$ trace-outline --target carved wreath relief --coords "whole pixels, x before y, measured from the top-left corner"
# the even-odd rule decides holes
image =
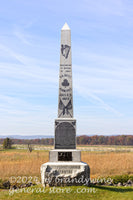
[[[70,112],[69,112],[72,108],[72,103],[70,99],[69,103],[65,106],[61,100],[60,99],[59,105],[59,109],[62,110],[61,115],[60,113],[59,118],[62,114],[65,115],[65,114],[68,115],[68,114],[72,117]]]

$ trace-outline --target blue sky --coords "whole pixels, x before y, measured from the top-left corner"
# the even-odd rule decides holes
[[[77,135],[88,134],[100,134],[105,135],[112,134],[133,134],[133,0],[81,0],[66,1],[56,0],[5,0],[1,2],[0,11],[0,135],[14,134],[29,135],[41,134],[44,135],[54,135],[54,119],[57,118],[58,92],[58,84],[60,53],[60,30],[66,21],[71,29],[72,47],[73,86],[74,102],[74,116],[77,120]]]

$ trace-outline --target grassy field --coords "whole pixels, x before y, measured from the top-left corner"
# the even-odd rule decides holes
[[[89,187],[83,186],[73,187],[69,187],[58,188],[60,187],[52,188],[44,188],[40,185],[16,190],[4,190],[0,189],[0,200],[46,200],[61,200],[65,199],[82,200],[86,199],[87,200],[93,199],[94,200],[119,200],[133,200],[133,187],[109,187],[101,186]],[[82,161],[83,161],[89,164],[91,171],[91,178],[104,177],[115,175],[129,174],[133,174],[133,147],[113,146],[83,146],[77,148],[82,150],[81,155]],[[41,149],[38,145],[37,148],[42,150],[34,150],[30,153],[27,149],[18,149],[4,150],[0,149],[0,178],[3,180],[10,180],[10,177],[15,176],[19,181],[18,177],[38,177],[40,181],[40,166],[49,160],[49,150],[53,148],[51,145],[51,147],[44,146],[45,150]],[[23,146],[18,146],[19,148]]]
[[[114,200],[112,199],[119,200],[133,200],[133,187],[128,187],[124,188],[120,187],[117,188],[113,187],[106,187],[102,186],[92,187],[81,186],[75,187],[77,186],[58,188],[60,187],[52,188],[47,188],[43,189],[42,186],[36,186],[28,188],[25,190],[23,190],[21,189],[17,191],[16,192],[15,190],[13,195],[13,191],[4,191],[0,192],[0,200],[47,200],[72,200],[70,199],[77,200],[103,200]]]
[[[81,146],[77,145],[77,149],[79,149],[83,151],[88,151],[95,152],[93,151],[100,152],[133,152],[133,146],[129,146],[113,145],[83,145]],[[34,150],[50,150],[54,148],[53,146],[47,145],[48,146],[40,145],[33,145]],[[12,145],[17,149],[27,149],[27,145],[21,145],[15,144],[17,145]],[[0,147],[1,148],[2,148],[2,144]]]
[[[133,174],[133,155],[132,151],[127,152],[127,151],[125,147],[121,147],[122,151],[118,151],[118,148],[116,148],[116,151],[99,151],[95,149],[97,148],[101,149],[103,147],[98,147],[94,148],[94,151],[90,151],[86,150],[84,146],[84,151],[81,152],[81,160],[89,164],[91,171],[91,178],[95,178],[99,176],[103,177],[111,175]],[[13,150],[0,151],[0,178],[5,179],[9,179],[9,177],[14,176],[35,176],[40,177],[40,167],[41,165],[49,160],[49,152],[46,150],[35,150],[31,152],[31,153],[26,150],[22,149],[11,149]],[[125,151],[123,151],[123,148],[125,148]]]

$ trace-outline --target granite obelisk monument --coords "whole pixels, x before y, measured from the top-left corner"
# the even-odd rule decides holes
[[[59,84],[59,91],[58,110],[58,118],[55,122],[55,149],[75,149],[76,147],[76,120],[73,119],[73,100],[72,81],[72,73],[71,44],[71,33],[70,29],[66,23],[62,28],[61,33],[61,41],[60,60],[60,65]]]
[[[73,181],[71,185],[78,184],[77,180],[82,178],[83,183],[81,181],[79,184],[84,184],[85,179],[90,179],[90,172],[88,164],[81,162],[81,151],[76,149],[76,121],[73,117],[73,98],[72,75],[72,70],[71,47],[71,31],[68,25],[67,26],[66,22],[61,30],[61,37],[60,60],[60,65],[59,82],[59,86],[58,109],[58,117],[55,121],[55,131],[54,150],[49,151],[49,159],[50,161],[46,163],[41,166],[41,180],[43,185],[47,184],[52,185],[59,185],[59,177],[62,185],[64,183],[65,179],[69,177],[70,180],[74,179],[77,181]]]

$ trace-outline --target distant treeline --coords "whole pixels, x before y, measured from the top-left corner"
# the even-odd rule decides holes
[[[101,136],[103,135],[97,136],[99,135],[89,136],[84,135],[82,136],[78,136],[77,139],[77,145],[133,145],[133,135],[126,135],[110,136]],[[54,139],[52,138],[47,138],[43,139],[29,139],[31,140],[23,139],[12,139],[12,144],[29,144],[46,145],[53,145],[54,143]],[[0,139],[0,144],[3,144],[4,139]]]
[[[82,136],[77,137],[77,144],[80,145],[133,145],[133,135],[126,135],[110,136],[101,136],[103,135],[97,136],[99,135],[89,136],[84,135]]]

